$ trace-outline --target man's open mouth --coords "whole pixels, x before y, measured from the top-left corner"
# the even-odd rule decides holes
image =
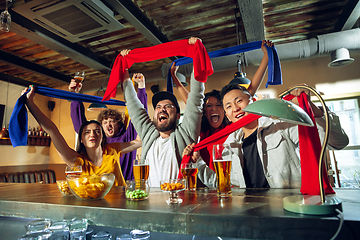
[[[234,117],[238,119],[244,116],[245,114],[245,112],[243,112],[238,114]]]
[[[164,114],[160,114],[162,115],[159,115],[158,119],[160,123],[167,120],[168,119],[168,115]]]

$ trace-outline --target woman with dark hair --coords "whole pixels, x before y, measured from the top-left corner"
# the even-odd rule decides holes
[[[63,161],[70,166],[82,166],[83,174],[87,175],[105,173],[112,173],[116,176],[114,184],[116,186],[125,185],[125,181],[120,167],[119,166],[119,157],[123,154],[133,151],[141,146],[141,140],[134,140],[129,142],[115,143],[107,144],[104,131],[100,123],[94,120],[84,122],[80,129],[78,137],[78,147],[77,151],[69,147],[63,136],[62,136],[57,127],[48,117],[44,115],[34,102],[33,99],[35,95],[34,88],[30,85],[30,90],[27,94],[26,104],[29,110],[41,126],[50,136],[54,145]],[[21,93],[23,94],[28,91],[28,87]]]

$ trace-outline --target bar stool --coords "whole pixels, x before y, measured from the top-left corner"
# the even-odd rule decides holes
[[[18,183],[25,183],[24,177],[24,173],[22,172],[18,172],[16,173],[18,177]]]
[[[17,175],[16,178],[14,173],[8,173],[7,175],[7,179],[9,183],[15,183],[15,180],[17,180]]]
[[[36,180],[37,183],[41,183],[43,180],[42,172],[40,171],[34,171],[35,176]]]
[[[31,171],[27,172],[27,173],[29,177],[29,183],[36,183],[36,177],[34,172],[32,171]]]
[[[0,174],[0,182],[7,182],[7,179],[5,174]]]
[[[48,184],[50,183],[49,176],[49,175],[48,171],[44,170],[46,171],[41,171],[43,180],[43,183]]]
[[[30,172],[25,172],[23,173],[24,177],[24,183],[34,183],[35,181],[35,177],[34,173]],[[34,179],[31,179],[31,174],[33,175],[32,178]]]
[[[49,178],[49,183],[56,183],[56,175],[54,170],[49,169],[47,170]]]

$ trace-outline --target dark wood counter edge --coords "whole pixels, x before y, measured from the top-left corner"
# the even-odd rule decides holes
[[[40,199],[36,193],[28,195],[23,202],[19,196],[10,195],[6,196],[2,194],[5,188],[11,188],[11,184],[0,184],[0,216],[27,218],[49,218],[54,220],[69,219],[75,217],[89,219],[91,224],[101,226],[130,229],[137,228],[145,230],[182,234],[195,234],[209,236],[217,236],[238,238],[275,239],[330,239],[336,231],[339,225],[339,220],[335,217],[305,215],[290,213],[282,209],[282,196],[290,195],[297,192],[292,190],[268,190],[271,194],[275,192],[275,196],[271,196],[269,202],[255,201],[250,200],[256,196],[264,198],[262,194],[256,193],[244,201],[244,189],[234,189],[234,196],[230,199],[230,203],[224,202],[223,208],[217,199],[215,191],[201,192],[197,195],[198,201],[189,201],[190,206],[178,205],[167,205],[164,201],[168,195],[157,189],[151,189],[149,198],[150,202],[128,202],[119,194],[124,188],[118,187],[111,191],[104,201],[88,201],[74,200],[74,197],[60,197],[63,203],[54,203],[59,201],[59,192],[51,191]],[[359,239],[360,233],[360,190],[345,190],[336,190],[340,198],[344,196],[343,203],[345,222],[340,233],[341,239]],[[231,212],[224,214],[228,210],[239,212]],[[346,218],[348,212],[351,218]],[[151,209],[152,204],[157,207]],[[113,198],[115,193],[117,197]]]

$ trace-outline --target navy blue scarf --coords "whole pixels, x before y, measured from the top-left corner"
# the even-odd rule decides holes
[[[26,101],[26,94],[23,94],[17,101],[11,116],[9,124],[9,133],[11,142],[13,147],[22,146],[26,146],[28,137],[28,119],[26,107],[25,105]],[[112,99],[108,101],[102,101],[102,97],[94,96],[83,94],[66,91],[57,89],[38,86],[36,86],[34,91],[38,94],[50,97],[69,100],[74,101],[94,103],[102,103],[108,105],[114,105],[125,106],[125,102]]]

